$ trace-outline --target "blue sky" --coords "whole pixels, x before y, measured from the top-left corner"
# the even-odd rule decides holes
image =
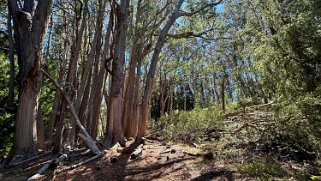
[[[224,5],[222,4],[220,4],[215,7],[218,13],[220,13],[224,12]]]

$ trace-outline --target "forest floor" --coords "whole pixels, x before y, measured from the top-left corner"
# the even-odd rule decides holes
[[[137,159],[131,159],[129,154],[118,153],[118,151],[111,152],[105,151],[103,157],[73,169],[69,169],[70,165],[74,164],[93,156],[89,153],[84,152],[84,150],[73,153],[78,156],[71,156],[69,160],[65,161],[64,164],[60,165],[53,171],[52,170],[43,175],[40,180],[87,180],[116,180],[114,181],[128,180],[208,180],[212,179],[217,180],[234,180],[238,174],[231,168],[222,164],[215,164],[210,154],[208,161],[202,159],[203,149],[183,145],[178,145],[169,143],[165,143],[155,140],[146,140],[146,143],[143,148],[142,154]],[[47,161],[51,159],[52,155],[47,154],[36,159],[21,165],[7,169],[0,174],[0,180],[7,181],[25,180],[30,177]]]
[[[135,159],[131,159],[131,154],[122,152],[122,148],[104,151],[102,157],[70,170],[70,166],[76,164],[93,156],[90,152],[84,149],[70,152],[68,159],[54,169],[46,172],[39,180],[55,180],[59,181],[64,180],[106,180],[110,181],[133,180],[161,180],[168,181],[173,180],[177,181],[182,180],[200,180],[198,181],[214,180],[309,180],[309,173],[311,169],[314,169],[313,162],[297,162],[289,160],[280,162],[271,155],[255,151],[251,140],[244,140],[244,134],[251,134],[246,138],[257,139],[256,137],[260,132],[260,128],[256,125],[249,123],[244,124],[240,119],[244,119],[238,115],[225,120],[230,123],[228,129],[233,130],[240,134],[236,135],[225,135],[218,139],[199,144],[194,143],[184,144],[163,141],[157,138],[150,138],[145,140],[145,144],[142,153]],[[48,160],[52,159],[53,155],[48,153],[22,164],[0,171],[0,180],[6,181],[17,180],[25,180],[35,174]],[[255,117],[254,121],[261,120],[266,117],[266,113],[262,112],[253,112],[249,116]],[[256,127],[251,131],[241,131],[249,128]]]

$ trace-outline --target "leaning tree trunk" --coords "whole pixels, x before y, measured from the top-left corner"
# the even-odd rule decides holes
[[[174,11],[164,27],[161,31],[157,41],[151,61],[151,64],[148,72],[147,77],[144,93],[143,101],[142,106],[142,116],[139,125],[137,137],[137,141],[139,142],[144,135],[146,130],[147,122],[147,121],[149,117],[149,109],[150,101],[152,93],[152,89],[154,81],[154,79],[156,71],[156,67],[159,59],[159,55],[163,46],[165,42],[165,39],[170,29],[174,23],[177,18],[178,18],[180,14],[179,13],[180,8],[184,1],[185,0],[179,0],[179,1]]]
[[[20,11],[16,0],[9,0],[9,8],[13,18],[15,40],[18,57],[19,71],[18,75],[19,93],[20,94],[19,101],[19,105],[16,117],[14,145],[11,154],[12,156],[17,155],[22,155],[22,159],[23,159],[37,155],[37,143],[36,123],[40,93],[41,83],[41,73],[40,69],[43,45],[46,33],[53,0],[46,0],[38,1],[35,11],[35,1],[24,1],[24,7]]]

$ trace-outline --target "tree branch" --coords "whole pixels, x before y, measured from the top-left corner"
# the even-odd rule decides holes
[[[215,30],[212,28],[208,30],[207,30],[197,33],[195,33],[191,31],[183,33],[177,34],[168,34],[167,36],[170,38],[178,39],[185,38],[193,38],[195,37],[206,38],[202,36],[206,34],[209,32]]]
[[[199,9],[193,12],[189,12],[181,11],[179,15],[180,16],[189,16],[187,17],[193,16],[193,15],[198,13],[206,9],[206,8],[213,7],[221,3],[222,1],[223,0],[219,0],[218,2],[206,4]]]

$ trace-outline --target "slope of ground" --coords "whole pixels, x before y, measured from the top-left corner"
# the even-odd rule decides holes
[[[42,176],[40,180],[54,180],[58,181],[63,180],[113,180],[117,181],[126,180],[162,180],[166,181],[173,180],[177,181],[180,180],[241,180],[308,180],[311,175],[311,169],[318,168],[314,165],[317,161],[309,161],[297,162],[289,160],[279,161],[273,155],[265,154],[260,151],[256,150],[260,140],[260,136],[268,127],[269,112],[263,111],[253,111],[249,113],[236,114],[225,118],[226,126],[225,131],[221,132],[219,139],[207,139],[210,140],[200,144],[191,143],[189,144],[182,144],[157,140],[158,136],[146,140],[143,149],[142,154],[135,159],[130,158],[130,153],[123,152],[121,148],[104,151],[102,157],[85,164],[72,169],[70,167],[93,156],[88,150],[84,149],[70,152],[68,159],[54,169],[48,171]],[[16,166],[0,171],[0,180],[8,181],[15,180],[25,180],[31,176],[54,156],[49,153],[45,153],[38,157]]]
[[[40,180],[118,180],[200,180],[207,180],[211,179],[218,180],[235,180],[235,175],[234,171],[229,169],[223,165],[215,166],[215,162],[210,161],[206,164],[202,163],[202,150],[197,148],[188,147],[181,145],[166,144],[156,141],[147,140],[142,153],[137,159],[130,159],[130,154],[116,153],[112,153],[107,150],[101,158],[71,170],[68,167],[78,161],[74,160],[67,160],[64,164],[59,166],[53,171],[48,171]],[[50,159],[50,155],[47,155],[42,158],[39,158],[30,162],[2,172],[0,178],[2,180],[24,180],[33,175],[36,171],[45,161],[45,159]],[[88,158],[91,154],[85,154],[72,159],[83,159]]]

